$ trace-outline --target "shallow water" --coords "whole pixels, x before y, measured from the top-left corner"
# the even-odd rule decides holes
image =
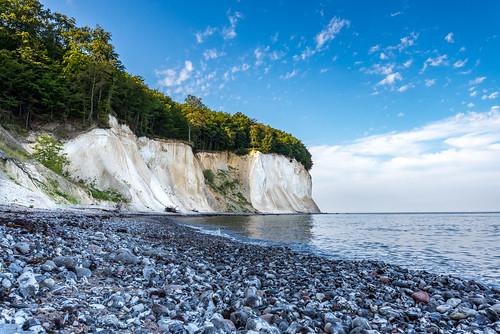
[[[181,222],[196,226],[212,233],[228,235],[246,241],[285,244],[294,249],[342,259],[372,259],[400,265],[413,269],[421,269],[437,273],[451,274],[495,284],[500,284],[500,214],[457,214],[343,214],[309,215],[253,216],[224,216],[179,218]]]

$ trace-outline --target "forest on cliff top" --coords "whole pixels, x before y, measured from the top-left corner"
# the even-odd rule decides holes
[[[74,122],[82,127],[107,126],[108,115],[113,115],[126,124],[139,136],[177,139],[190,141],[195,150],[231,151],[242,155],[250,150],[258,150],[264,153],[279,153],[298,160],[309,170],[312,166],[311,155],[302,142],[290,134],[260,123],[241,113],[232,114],[211,110],[197,97],[189,95],[182,104],[161,92],[147,86],[142,78],[127,72],[111,42],[111,34],[100,27],[77,26],[74,18],[50,11],[37,0],[0,0],[0,125],[29,129],[48,122]]]

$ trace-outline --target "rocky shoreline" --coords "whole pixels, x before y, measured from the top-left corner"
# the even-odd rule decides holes
[[[423,272],[418,272],[374,261],[339,261],[298,253],[283,247],[268,247],[239,243],[220,237],[206,235],[176,223],[167,217],[125,216],[60,212],[20,212],[5,210],[0,212],[0,333],[84,333],[89,332],[112,333],[232,333],[500,333],[500,290],[477,282]]]

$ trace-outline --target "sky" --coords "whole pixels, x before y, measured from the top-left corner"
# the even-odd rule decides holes
[[[114,45],[128,71],[144,78],[147,83],[181,102],[187,94],[199,95],[210,108],[232,113],[242,112],[262,122],[292,133],[303,141],[312,152],[314,164],[312,171],[314,196],[323,211],[341,212],[406,211],[500,211],[500,74],[499,1],[426,1],[254,1],[246,0],[194,1],[42,0],[48,8],[75,17],[79,25],[100,25],[112,33]]]

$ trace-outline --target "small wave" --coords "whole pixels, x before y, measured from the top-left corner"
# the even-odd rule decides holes
[[[187,224],[182,224],[189,227],[203,234],[211,235],[213,236],[217,236],[229,239],[233,241],[237,241],[239,240],[235,237],[227,233],[223,232],[220,228],[218,229],[212,229],[206,228],[199,226]]]
[[[181,222],[182,225],[192,228],[199,232],[203,234],[220,237],[225,238],[232,241],[237,242],[248,244],[264,246],[278,246],[278,244],[265,240],[254,239],[241,236],[225,232],[222,228],[208,228],[197,225],[187,224]]]

